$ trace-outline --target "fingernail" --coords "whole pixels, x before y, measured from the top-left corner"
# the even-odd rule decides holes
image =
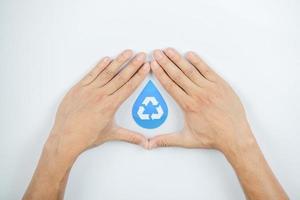
[[[143,53],[141,53],[137,55],[136,60],[141,61],[145,60],[145,54]]]
[[[191,51],[187,53],[187,57],[192,58],[190,59],[194,59],[196,56],[197,55],[193,52]]]
[[[132,54],[132,50],[128,49],[124,51],[123,54],[125,57],[130,57]]]
[[[155,50],[154,53],[154,57],[157,59],[161,59],[163,56],[162,52],[159,50]]]
[[[146,72],[150,70],[150,68],[149,63],[145,63],[142,68],[142,70]]]
[[[153,60],[151,63],[151,68],[153,69],[157,69],[158,67],[158,66],[157,62]]]
[[[103,61],[106,62],[107,62],[111,59],[108,57],[104,57]]]
[[[171,56],[173,56],[175,54],[174,49],[170,48],[166,48],[165,51],[166,52]]]

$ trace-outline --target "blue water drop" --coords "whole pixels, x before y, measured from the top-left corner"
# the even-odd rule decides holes
[[[153,129],[158,127],[163,124],[166,119],[168,115],[168,108],[166,103],[158,90],[154,84],[150,79],[137,98],[133,106],[132,111],[132,115],[136,123],[140,126],[147,129]]]

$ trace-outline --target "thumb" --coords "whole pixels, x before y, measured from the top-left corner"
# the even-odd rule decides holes
[[[145,146],[147,141],[146,137],[141,134],[137,132],[133,131],[123,128],[119,127],[115,127],[112,134],[111,133],[110,140],[116,140],[128,142],[133,144],[137,144],[143,146]]]
[[[183,139],[183,134],[179,133],[168,133],[170,134],[159,135],[154,137],[149,140],[148,148],[150,149],[160,147],[178,146],[184,146]]]

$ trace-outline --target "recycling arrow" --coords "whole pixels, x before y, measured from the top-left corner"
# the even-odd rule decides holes
[[[162,108],[159,104],[158,106],[158,102],[155,97],[146,97],[143,101],[141,106],[139,108],[137,112],[138,115],[141,120],[156,120],[161,118],[164,113]],[[156,108],[157,113],[152,113],[151,115],[147,114],[144,114],[145,108],[149,103],[150,101]]]
[[[147,106],[150,101],[154,106],[158,105],[158,103],[155,97],[146,97],[143,102],[142,104],[146,106]]]
[[[157,112],[158,113],[154,113],[151,115],[151,119],[160,119],[162,117],[163,113],[162,107],[160,106],[159,106],[156,108]]]
[[[150,118],[149,119],[149,114],[144,114],[145,108],[142,106],[140,106],[137,112],[137,113],[140,118],[140,119],[145,120],[149,120]]]

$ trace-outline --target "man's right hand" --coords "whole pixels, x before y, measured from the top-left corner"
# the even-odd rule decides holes
[[[225,152],[234,145],[244,145],[244,143],[254,143],[254,138],[251,133],[246,117],[244,109],[238,97],[229,85],[193,52],[189,52],[185,58],[180,55],[176,50],[169,48],[163,51],[158,50],[154,51],[154,60],[151,64],[151,68],[158,79],[165,88],[178,103],[184,112],[185,116],[185,122],[183,130],[178,133],[174,133],[157,136],[151,139],[149,147],[152,148],[163,146],[178,146],[190,148],[214,148]]]
[[[274,200],[288,199],[287,195],[272,172],[261,151],[252,133],[246,117],[244,109],[238,97],[229,85],[193,52],[189,52],[185,58],[173,49],[169,48],[163,51],[158,50],[154,51],[154,60],[151,64],[151,68],[158,79],[165,88],[181,107],[185,115],[185,124],[183,129],[178,133],[173,133],[157,136],[149,140],[148,148],[162,147],[167,146],[176,146],[190,148],[212,148],[220,150],[223,153],[234,169],[244,190],[247,199],[270,199]]]

